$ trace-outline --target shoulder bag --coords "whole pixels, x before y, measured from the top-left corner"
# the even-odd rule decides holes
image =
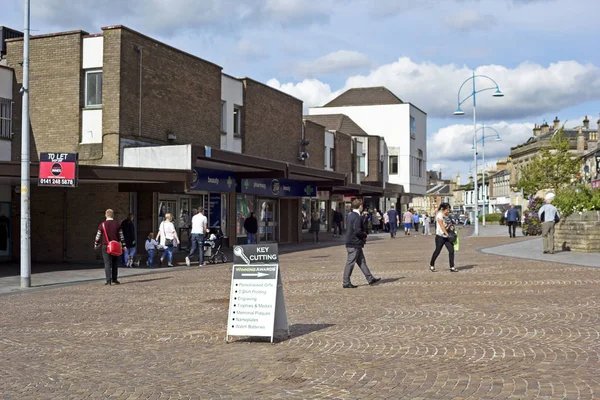
[[[102,223],[102,225],[104,233],[107,243],[107,253],[113,256],[120,256],[122,253],[122,249],[121,244],[117,241],[110,241],[107,234],[106,228],[104,223]]]

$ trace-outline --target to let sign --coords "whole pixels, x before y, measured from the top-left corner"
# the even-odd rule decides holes
[[[38,186],[63,187],[76,187],[78,182],[78,153],[40,153],[39,175],[38,182]]]
[[[277,244],[267,244],[263,245],[249,245],[235,246],[233,252],[234,253],[227,332],[227,341],[230,336],[270,337],[272,343],[275,329],[287,330],[289,335],[287,316],[279,267]]]

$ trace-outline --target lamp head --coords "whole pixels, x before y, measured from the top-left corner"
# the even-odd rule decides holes
[[[459,106],[456,111],[453,114],[456,116],[460,116],[465,114],[464,111],[461,110]]]
[[[493,95],[493,97],[503,97],[504,95],[504,93],[499,90],[501,89],[497,88],[496,92]]]
[[[502,140],[500,136],[497,136],[495,139],[495,141],[501,141]]]

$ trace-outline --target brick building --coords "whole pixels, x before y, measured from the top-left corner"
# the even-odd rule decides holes
[[[302,101],[249,78],[235,78],[222,73],[220,66],[167,45],[123,26],[108,26],[99,34],[75,31],[30,37],[31,192],[32,258],[34,262],[74,262],[98,259],[90,244],[106,208],[114,208],[120,220],[130,213],[135,214],[139,251],[148,232],[155,232],[167,211],[172,212],[185,248],[189,234],[188,224],[191,208],[205,207],[211,228],[223,230],[226,245],[245,242],[244,219],[253,211],[259,218],[259,242],[301,242],[305,205],[322,214],[324,229],[328,229],[331,207],[338,207],[351,197],[383,192],[383,188],[360,185],[353,180],[353,143],[350,135],[333,135],[334,152],[327,152],[327,145],[332,137],[323,126],[302,119]],[[20,148],[20,95],[23,39],[7,40],[6,64],[16,72],[12,92],[15,102],[12,120],[14,133],[10,161],[0,161],[0,184],[8,182],[12,205],[11,246],[13,256],[19,253],[18,223],[19,197],[12,189],[18,183]],[[40,152],[78,153],[79,157],[79,187],[68,189],[37,187],[38,161]],[[340,190],[350,197],[337,201],[332,198]]]

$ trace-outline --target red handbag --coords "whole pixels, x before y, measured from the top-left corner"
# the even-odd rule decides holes
[[[113,256],[120,256],[122,253],[122,249],[121,244],[117,241],[110,241],[108,238],[106,230],[105,225],[103,222],[102,225],[104,233],[107,243],[107,253]]]

